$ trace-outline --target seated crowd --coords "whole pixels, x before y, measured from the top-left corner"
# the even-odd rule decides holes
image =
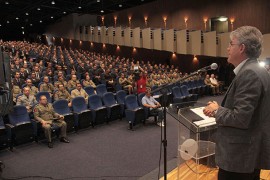
[[[47,126],[37,112],[41,102],[49,100],[44,95],[36,99],[37,92],[49,92],[51,99],[55,101],[62,99],[68,100],[70,108],[73,98],[80,96],[84,97],[87,104],[89,96],[83,88],[90,86],[95,89],[100,84],[105,84],[108,92],[116,92],[120,89],[124,89],[129,94],[146,93],[149,99],[150,95],[147,91],[147,87],[159,86],[164,84],[177,82],[181,78],[187,77],[188,73],[181,73],[178,68],[173,65],[155,64],[150,62],[138,61],[127,58],[122,58],[88,51],[68,49],[57,46],[48,46],[43,44],[31,43],[19,41],[10,41],[6,42],[1,42],[0,46],[3,46],[5,50],[9,51],[12,81],[13,87],[13,100],[15,105],[25,105],[29,113],[32,113],[35,119],[40,121],[45,130]],[[196,76],[186,79],[186,81],[200,79],[204,79],[204,83],[209,87],[212,95],[218,95],[222,93],[223,85],[214,74],[202,76],[200,73]],[[143,101],[146,106],[158,106],[157,102],[145,103],[149,101],[146,96]],[[63,132],[62,137],[62,142],[68,142]],[[47,136],[49,143],[49,147],[52,147],[49,136]],[[58,115],[52,114],[53,117]],[[40,103],[37,105],[37,100]]]

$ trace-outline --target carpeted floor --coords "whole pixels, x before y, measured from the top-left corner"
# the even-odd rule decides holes
[[[158,179],[158,170],[161,141],[161,128],[153,123],[153,119],[149,119],[145,125],[139,125],[135,127],[135,131],[131,131],[127,130],[128,124],[126,120],[112,122],[109,124],[98,126],[95,129],[91,128],[81,131],[77,134],[69,134],[68,138],[72,142],[69,144],[65,144],[56,139],[55,140],[53,149],[49,149],[45,143],[31,143],[15,147],[14,152],[4,150],[0,152],[0,160],[4,162],[5,167],[2,174],[2,179],[61,179],[96,179],[104,180],[145,179]],[[176,167],[177,143],[177,122],[169,114],[167,117],[167,126],[168,152],[167,157],[169,166],[168,171]],[[220,102],[223,96],[218,96],[214,97],[203,97],[198,100],[205,103],[211,99]],[[160,165],[163,166],[163,161]]]

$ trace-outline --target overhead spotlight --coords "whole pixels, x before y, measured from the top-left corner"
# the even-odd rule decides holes
[[[30,14],[26,12],[25,14],[28,16]]]
[[[41,23],[42,23],[42,20],[38,21]]]
[[[7,5],[10,3],[7,1],[4,3]]]
[[[100,0],[97,0],[97,2],[100,2]]]
[[[54,5],[55,3],[55,1],[52,1],[51,4]]]
[[[23,25],[21,28],[24,29]]]
[[[20,19],[18,18],[20,17],[16,17],[16,20]]]
[[[2,26],[0,23],[0,28]]]
[[[119,4],[119,7],[122,7],[122,4]]]
[[[63,13],[64,14],[66,14],[65,10]]]
[[[8,24],[11,22],[7,21]]]
[[[38,8],[36,9],[39,11],[42,9]]]
[[[51,20],[52,19],[55,17],[51,16]]]
[[[22,31],[22,34],[24,34],[24,31]]]
[[[104,13],[104,10],[99,11],[102,13]]]
[[[78,9],[81,9],[83,7],[79,6]]]
[[[33,26],[33,24],[30,24],[30,26]]]

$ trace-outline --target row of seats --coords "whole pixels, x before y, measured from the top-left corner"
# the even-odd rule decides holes
[[[106,123],[117,119],[121,119],[125,116],[127,121],[129,122],[129,128],[132,129],[136,124],[143,123],[150,117],[150,110],[142,105],[141,101],[145,93],[128,95],[123,89],[114,94],[111,92],[105,92],[101,95],[93,94],[89,96],[87,103],[83,97],[75,97],[72,101],[72,108],[68,107],[68,100],[58,100],[53,103],[54,110],[59,114],[64,115],[67,126],[67,132],[77,131],[80,129],[86,128],[92,125],[93,127],[99,124]],[[30,118],[25,106],[18,105],[13,107],[15,108],[8,116],[8,123],[4,124],[2,118],[0,121],[0,141],[4,142],[12,149],[14,145],[22,143],[26,141],[37,141],[41,136],[42,129],[40,123]],[[189,94],[187,86],[183,85],[180,87],[177,85],[171,85],[174,87],[167,87],[168,101],[166,105],[173,103],[178,103],[190,101],[191,102],[197,101],[199,95],[193,94]],[[159,93],[154,96],[159,102],[163,96]],[[157,115],[153,114],[154,117],[157,121]],[[5,136],[7,141],[2,141]],[[184,93],[186,97],[182,97]],[[45,91],[40,93],[46,93]],[[56,129],[52,130],[56,132]]]

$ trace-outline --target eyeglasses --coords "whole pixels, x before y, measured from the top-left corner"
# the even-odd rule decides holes
[[[241,45],[238,43],[234,43],[230,42],[229,44],[229,48],[230,47],[234,45]]]

